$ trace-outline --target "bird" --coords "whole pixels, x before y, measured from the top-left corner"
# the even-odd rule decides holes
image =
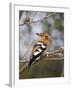
[[[48,49],[51,45],[51,38],[48,34],[47,32],[43,32],[41,33],[36,33],[37,36],[39,36],[39,39],[38,39],[33,47],[32,52],[30,58],[30,62],[29,60],[28,67],[29,67],[28,70],[29,71],[33,62],[39,57],[43,54],[46,54],[48,58],[48,52],[47,51]]]

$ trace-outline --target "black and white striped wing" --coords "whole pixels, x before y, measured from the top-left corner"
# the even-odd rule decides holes
[[[38,43],[36,47],[37,48],[33,50],[35,51],[33,51],[31,57],[30,55],[30,60],[29,65],[31,65],[33,61],[37,58],[45,51],[47,46],[45,45],[47,44],[42,43]]]

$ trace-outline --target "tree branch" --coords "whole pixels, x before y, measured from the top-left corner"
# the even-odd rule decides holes
[[[47,58],[45,54],[42,58],[41,57],[41,61],[47,61],[51,60],[49,61],[54,60],[64,60],[64,49],[63,48],[59,48],[59,49],[53,52],[48,52],[48,56]],[[23,72],[25,70],[27,70],[25,69],[29,66],[28,65],[29,60],[19,60],[19,63],[24,63],[25,64],[19,71],[19,73]],[[39,61],[40,61],[40,59],[38,60],[36,60],[32,65]]]
[[[26,24],[30,24],[40,22],[48,18],[48,17],[53,15],[57,13],[55,12],[53,13],[52,13],[45,17],[41,19],[40,20],[27,22],[23,24],[20,24],[20,26],[22,26]]]

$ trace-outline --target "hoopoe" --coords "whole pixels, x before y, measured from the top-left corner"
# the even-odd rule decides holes
[[[51,41],[51,37],[47,34],[49,33],[44,32],[42,33],[36,33],[36,36],[37,34],[40,38],[40,40],[37,40],[37,41],[33,47],[31,57],[30,55],[30,60],[28,64],[30,70],[31,65],[33,62],[34,61],[40,56],[43,54],[46,54],[48,57],[48,51],[47,53],[48,49],[48,46],[49,48]]]

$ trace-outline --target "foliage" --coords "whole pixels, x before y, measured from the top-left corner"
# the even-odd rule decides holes
[[[63,31],[64,29],[62,25],[62,20],[60,19],[56,19],[54,24],[56,28],[60,31]]]

